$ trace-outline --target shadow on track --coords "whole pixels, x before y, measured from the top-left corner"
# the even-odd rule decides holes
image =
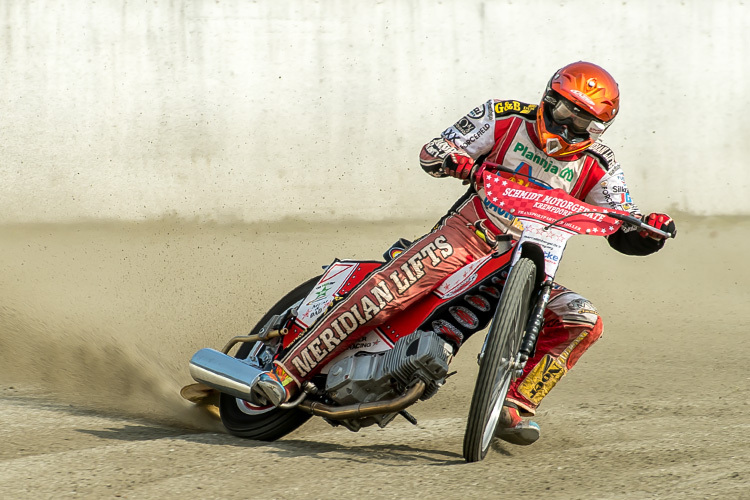
[[[454,465],[465,462],[462,455],[451,451],[422,448],[399,444],[380,444],[356,446],[352,446],[339,443],[327,443],[303,440],[286,440],[271,442],[265,442],[239,439],[228,435],[206,434],[180,435],[180,439],[207,444],[248,448],[263,448],[265,452],[274,454],[281,458],[294,458],[303,456],[307,458],[325,460],[339,460],[364,464],[376,461],[382,465],[401,466],[405,464],[414,465],[418,463],[429,465]]]
[[[186,431],[181,429],[143,425],[125,425],[119,428],[113,427],[105,429],[75,429],[76,432],[87,434],[103,439],[133,442],[155,440],[165,438],[173,438],[179,436],[184,435]]]

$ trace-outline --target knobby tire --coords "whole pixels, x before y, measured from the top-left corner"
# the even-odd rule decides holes
[[[507,279],[496,311],[488,331],[486,340],[468,416],[463,448],[464,459],[468,462],[475,462],[483,460],[490,447],[502,406],[512,380],[512,372],[507,365],[515,359],[520,348],[531,307],[531,299],[535,286],[536,266],[530,259],[521,258],[513,267]]]

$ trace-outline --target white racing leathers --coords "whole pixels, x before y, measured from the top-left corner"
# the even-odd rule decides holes
[[[640,216],[640,211],[631,199],[623,173],[611,150],[599,141],[583,152],[563,159],[548,157],[541,148],[535,130],[537,106],[514,101],[490,100],[471,111],[422,148],[420,155],[421,165],[426,172],[436,177],[446,177],[450,169],[443,166],[443,160],[450,154],[463,155],[484,163],[486,169],[490,162],[514,171],[514,180],[524,185],[559,188],[582,200],[594,205],[627,211]],[[534,356],[527,364],[523,376],[513,382],[507,398],[528,414],[533,414],[544,396],[577,361],[583,353],[602,333],[602,321],[595,307],[585,298],[556,284],[549,304]],[[663,243],[639,236],[637,231],[624,228],[607,238],[612,247],[626,254],[645,255],[657,251]],[[467,193],[467,199],[479,198],[489,220],[496,229],[507,228],[508,215],[502,207],[501,200],[486,197],[482,191]]]

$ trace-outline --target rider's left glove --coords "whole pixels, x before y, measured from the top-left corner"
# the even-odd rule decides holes
[[[474,165],[474,160],[470,157],[457,153],[448,154],[443,161],[443,168],[446,173],[451,176],[460,179],[466,179],[469,177]]]
[[[669,215],[660,213],[652,213],[647,216],[643,217],[642,221],[651,226],[676,236],[676,226],[673,220]],[[644,238],[648,237],[657,240],[661,240],[665,239],[661,236],[643,229],[639,234]]]

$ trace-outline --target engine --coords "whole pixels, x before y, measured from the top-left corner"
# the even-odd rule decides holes
[[[393,398],[401,394],[413,381],[420,379],[428,386],[420,399],[424,400],[433,396],[444,381],[448,371],[450,358],[453,353],[453,348],[432,331],[417,331],[397,341],[392,350],[381,353],[362,353],[342,359],[330,367],[325,388],[326,392],[333,400],[342,405],[370,402]],[[355,431],[363,426],[377,423],[382,427],[396,416],[392,414],[355,421],[343,421],[344,425]]]

